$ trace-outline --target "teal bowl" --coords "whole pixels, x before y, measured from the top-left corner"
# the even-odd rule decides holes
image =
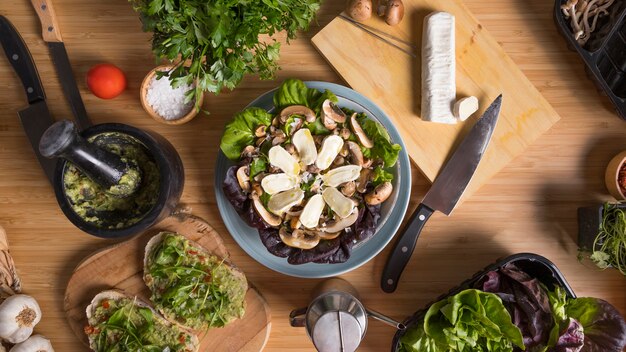
[[[408,206],[411,190],[411,168],[409,158],[400,135],[390,119],[379,107],[366,97],[351,89],[340,85],[325,82],[307,81],[307,87],[317,89],[321,91],[328,89],[338,96],[338,106],[348,108],[358,112],[364,112],[371,118],[381,123],[387,130],[393,142],[399,144],[402,148],[397,163],[391,170],[395,177],[393,183],[394,188],[391,196],[383,205],[381,209],[381,218],[376,232],[369,240],[358,243],[353,249],[350,257],[345,263],[327,264],[309,263],[297,265],[287,264],[287,259],[275,256],[268,251],[260,240],[258,230],[247,225],[240,217],[224,195],[222,188],[222,184],[228,168],[235,164],[220,151],[215,167],[215,189],[217,204],[223,220],[232,237],[245,252],[261,264],[273,270],[290,276],[306,278],[322,278],[336,276],[355,269],[366,263],[382,251],[395,235],[404,217]],[[247,107],[257,107],[272,111],[274,108],[273,101],[275,89],[262,95],[250,103]]]

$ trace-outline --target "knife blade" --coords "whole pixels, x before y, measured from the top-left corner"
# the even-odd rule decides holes
[[[51,56],[65,96],[75,117],[76,123],[79,129],[84,130],[92,125],[89,119],[74,76],[69,58],[63,42],[55,12],[51,0],[30,0],[40,20],[42,27],[42,36],[45,42],[47,42]]]
[[[400,277],[414,250],[420,234],[426,222],[435,211],[439,211],[445,214],[450,215],[472,178],[489,143],[497,122],[502,102],[502,95],[499,95],[476,123],[455,151],[440,173],[422,201],[412,215],[406,226],[400,234],[387,260],[381,279],[381,287],[384,292],[390,293],[395,291]]]
[[[39,162],[51,183],[53,182],[56,165],[56,160],[46,158],[41,155],[39,151],[39,141],[45,130],[54,122],[48,110],[45,99],[45,94],[36,68],[31,55],[26,45],[18,32],[9,20],[5,17],[0,15],[0,44],[3,48],[8,59],[21,81],[26,92],[29,107],[18,112],[19,119],[34,150]]]

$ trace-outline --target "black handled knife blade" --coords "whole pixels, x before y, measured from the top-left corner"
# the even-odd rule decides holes
[[[51,183],[54,181],[54,173],[56,166],[56,160],[43,157],[39,151],[39,141],[45,130],[54,122],[48,110],[45,99],[45,94],[35,65],[31,55],[27,47],[19,33],[12,24],[6,17],[0,15],[0,44],[3,48],[8,60],[22,82],[28,99],[29,107],[18,112],[19,119],[34,150],[39,162]]]

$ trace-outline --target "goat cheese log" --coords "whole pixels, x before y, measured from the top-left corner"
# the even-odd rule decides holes
[[[423,34],[422,63],[422,93],[421,116],[423,120],[442,123],[454,124],[458,121],[453,114],[453,107],[456,97],[455,66],[455,17],[447,12],[433,12],[425,18]]]

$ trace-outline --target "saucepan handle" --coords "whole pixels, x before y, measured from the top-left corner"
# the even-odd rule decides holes
[[[407,328],[404,324],[397,321],[393,319],[378,312],[366,308],[366,310],[368,317],[370,317],[383,323],[393,327],[399,330],[404,330]]]
[[[304,327],[306,323],[306,314],[308,307],[304,307],[302,308],[294,309],[290,314],[289,319],[290,317],[290,325],[293,327]]]

